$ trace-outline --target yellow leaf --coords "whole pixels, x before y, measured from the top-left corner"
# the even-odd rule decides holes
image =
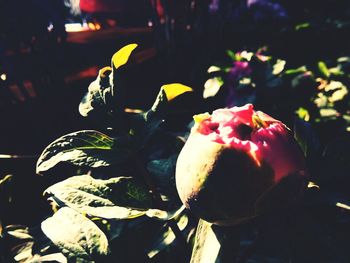
[[[99,70],[99,75],[102,79],[103,78],[107,77],[112,70],[112,68],[108,66],[106,66]]]
[[[299,108],[296,112],[296,113],[300,119],[301,119],[307,122],[310,121],[310,115],[307,109],[303,108],[304,107],[299,107]]]
[[[117,69],[127,63],[130,56],[133,51],[138,45],[136,44],[131,44],[127,45],[122,48],[115,53],[112,58],[112,65],[114,65],[114,68]]]
[[[170,84],[167,84],[162,86],[161,89],[164,91],[168,101],[170,101],[182,94],[188,92],[192,92],[193,90],[193,89],[189,87],[179,83],[174,83]]]
[[[204,120],[209,119],[211,115],[208,112],[199,114],[193,116],[193,118],[195,122],[196,123],[200,123]]]

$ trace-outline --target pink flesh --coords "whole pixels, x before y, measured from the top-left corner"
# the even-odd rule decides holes
[[[234,107],[227,109],[221,109],[215,110],[211,116],[198,124],[197,131],[202,134],[208,136],[210,140],[222,144],[228,145],[233,148],[241,150],[248,153],[260,167],[262,160],[269,164],[275,173],[275,182],[279,180],[290,173],[303,169],[305,164],[303,156],[299,148],[294,140],[289,133],[288,129],[284,124],[277,120],[262,112],[255,112],[252,104],[248,104],[242,107]],[[238,131],[238,127],[243,124],[252,128],[249,138],[242,139]],[[255,114],[261,118],[265,123],[266,127],[256,127],[253,122],[253,115]]]
[[[252,104],[248,104],[242,107],[233,107],[229,109],[219,109],[214,111],[210,118],[202,121],[199,125],[198,130],[201,134],[209,136],[210,140],[222,144],[229,145],[234,148],[243,150],[249,152],[253,151],[254,153],[257,149],[257,146],[253,142],[249,140],[241,140],[240,136],[237,132],[237,126],[244,124],[250,127],[254,130],[254,126],[252,118],[254,111]]]

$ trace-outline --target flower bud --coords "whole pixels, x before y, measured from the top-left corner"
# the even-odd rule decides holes
[[[207,113],[194,116],[195,124],[187,141],[178,157],[176,169],[176,186],[182,202],[198,216],[208,221],[221,225],[228,225],[238,223],[254,216],[261,212],[260,203],[264,207],[272,207],[262,200],[272,201],[268,194],[278,188],[278,194],[277,199],[282,200],[286,203],[294,202],[305,187],[305,161],[302,152],[287,127],[281,122],[262,112],[254,111],[253,104],[248,104],[242,107],[235,107],[215,110],[212,115]]]

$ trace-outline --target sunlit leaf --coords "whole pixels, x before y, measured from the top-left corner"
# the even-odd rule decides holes
[[[350,115],[345,114],[345,115],[342,116],[344,120],[348,123],[350,123]]]
[[[88,214],[90,216],[109,219],[125,219],[138,217],[144,215],[147,209],[151,207],[151,197],[148,191],[139,184],[131,177],[123,177],[111,178],[107,180],[95,179],[88,175],[71,177],[48,188],[45,192],[46,193],[53,196],[49,197],[61,206],[64,205],[72,208],[84,214]]]
[[[132,148],[127,138],[122,138],[114,139],[100,132],[91,130],[83,130],[66,135],[51,143],[43,152],[39,158],[37,164],[37,173],[42,173],[47,171],[62,162],[67,162],[74,165],[94,168],[111,166],[112,164],[116,165],[126,160],[132,152]]]
[[[5,187],[5,185],[11,183],[12,179],[13,179],[13,175],[7,175],[1,179],[0,182],[0,187]]]
[[[185,206],[181,206],[180,208],[173,211],[165,211],[157,209],[151,209],[147,210],[146,214],[149,218],[153,218],[158,219],[163,221],[167,221],[172,219],[178,216],[185,210]]]
[[[320,92],[321,93],[318,93],[316,98],[314,100],[315,105],[319,108],[322,108],[327,106],[328,102],[328,98],[324,93]]]
[[[70,261],[77,262],[91,262],[108,254],[109,252],[109,246],[108,241],[105,235],[93,222],[74,210],[68,207],[63,207],[51,217],[41,223],[41,228],[43,232],[62,252]]]
[[[286,61],[284,60],[278,59],[276,63],[273,65],[273,69],[272,73],[273,75],[277,75],[281,73],[284,69],[286,64]]]
[[[211,73],[221,71],[221,68],[216,66],[210,66],[207,71],[209,73]]]
[[[41,256],[42,257],[38,258],[38,262],[53,262],[62,263],[66,263],[68,262],[66,257],[61,253],[54,253],[49,255]]]
[[[29,230],[27,227],[17,226],[9,226],[7,227],[6,228],[6,234],[11,236],[14,238],[21,240],[34,240],[34,239],[30,233],[29,234]]]
[[[320,113],[321,117],[336,117],[340,114],[337,111],[337,110],[329,108],[327,109],[320,109]]]
[[[218,258],[221,247],[220,241],[219,241],[212,228],[212,224],[200,219],[197,228],[193,250],[192,252],[191,263],[214,263],[219,262]]]
[[[307,187],[309,189],[315,189],[320,190],[320,186],[315,183],[311,181],[309,181]]]
[[[347,210],[350,210],[350,206],[343,203],[338,202],[337,201],[336,206]]]
[[[245,51],[240,52],[237,56],[239,56],[239,57],[244,59],[248,61],[251,61],[252,57],[253,59],[254,53],[252,52],[248,52],[244,50]],[[264,55],[259,55],[262,56]]]
[[[339,57],[337,60],[337,62],[342,63],[350,62],[350,57]]]
[[[130,44],[128,45],[127,45],[122,48],[115,53],[112,58],[112,65],[113,65],[115,69],[117,69],[127,63],[131,54],[138,45],[136,44]]]
[[[215,78],[208,79],[205,83],[204,85],[203,98],[207,98],[215,96],[218,92],[223,84],[224,83],[221,77],[213,77]]]
[[[342,69],[340,65],[336,67],[334,67],[329,69],[329,72],[334,76],[342,76],[344,75],[344,71],[343,73]]]
[[[327,92],[329,91],[333,91],[329,97],[328,100],[332,103],[341,100],[348,94],[348,90],[347,88],[342,82],[338,81],[331,81],[325,88],[324,90]]]

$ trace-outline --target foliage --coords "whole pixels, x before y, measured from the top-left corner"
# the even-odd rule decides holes
[[[262,48],[255,52],[244,51],[234,52],[230,50],[227,52],[230,62],[221,66],[211,66],[208,70],[209,78],[206,83],[203,95],[204,98],[215,97],[224,106],[243,105],[247,103],[253,103],[271,114],[291,123],[293,119],[293,111],[298,118],[317,126],[326,126],[330,123],[338,122],[341,126],[343,134],[350,130],[349,113],[350,97],[349,93],[350,79],[350,73],[348,69],[349,57],[341,57],[334,61],[325,62],[321,60],[314,64],[290,67],[285,60],[271,56],[266,48]]]
[[[90,86],[79,107],[81,115],[93,119],[107,117],[105,123],[111,127],[103,132],[92,130],[82,130],[62,136],[46,147],[37,161],[36,172],[44,176],[55,176],[57,171],[64,171],[65,164],[75,167],[76,176],[64,175],[65,180],[57,182],[46,189],[44,193],[51,205],[54,213],[43,221],[39,227],[29,228],[18,226],[6,226],[3,230],[3,243],[11,244],[13,238],[18,245],[3,256],[4,260],[23,262],[51,261],[64,262],[114,262],[114,257],[139,259],[155,257],[162,251],[175,242],[179,242],[175,237],[190,227],[191,223],[174,191],[162,191],[157,183],[161,182],[174,190],[173,181],[176,158],[181,146],[175,134],[168,133],[161,127],[170,112],[176,115],[176,107],[171,108],[172,101],[193,91],[190,87],[176,83],[162,86],[153,106],[147,112],[128,113],[124,111],[124,104],[119,104],[124,89],[120,71],[124,70],[133,51],[138,45],[130,43],[112,56],[112,66],[102,69],[97,78]],[[118,243],[133,242],[133,251],[128,252],[118,248]],[[8,176],[1,180],[1,188],[7,185],[12,178]],[[167,150],[162,146],[164,138],[171,139]],[[138,241],[140,235],[134,235],[139,231],[143,232],[142,242]],[[144,231],[148,228],[153,231]],[[186,242],[184,238],[181,242]]]
[[[174,174],[177,157],[188,135],[188,127],[181,127],[175,131],[167,128],[166,124],[183,115],[187,117],[194,114],[181,105],[181,100],[190,97],[193,92],[192,88],[178,83],[167,84],[161,87],[153,105],[145,112],[125,110],[123,96],[128,88],[123,79],[123,71],[128,69],[128,63],[138,45],[132,44],[123,48],[112,57],[111,66],[103,68],[89,87],[79,106],[80,114],[102,125],[101,131],[87,130],[72,132],[57,139],[45,148],[39,157],[36,166],[37,172],[46,183],[42,192],[53,209],[35,226],[10,225],[5,214],[0,214],[0,262],[116,262],[193,262],[348,262],[350,258],[347,248],[349,213],[348,175],[349,165],[348,151],[349,145],[348,137],[338,137],[334,140],[326,140],[335,135],[345,135],[349,130],[350,122],[348,85],[350,85],[348,68],[349,58],[343,56],[335,61],[317,61],[311,65],[290,66],[286,60],[274,57],[264,48],[254,52],[243,51],[239,52],[228,51],[229,63],[208,68],[209,80],[205,85],[204,94],[209,112],[209,107],[241,105],[249,102],[284,121],[293,123],[295,136],[307,157],[311,181],[301,204],[295,207],[270,211],[243,224],[229,227],[220,227],[196,218],[182,206],[175,189]],[[0,200],[1,208],[11,207],[13,179],[10,175],[0,179]],[[318,128],[328,125],[333,128],[334,122],[342,122],[331,136],[319,138]],[[33,185],[25,186],[36,191]],[[308,26],[303,24],[298,30]]]

